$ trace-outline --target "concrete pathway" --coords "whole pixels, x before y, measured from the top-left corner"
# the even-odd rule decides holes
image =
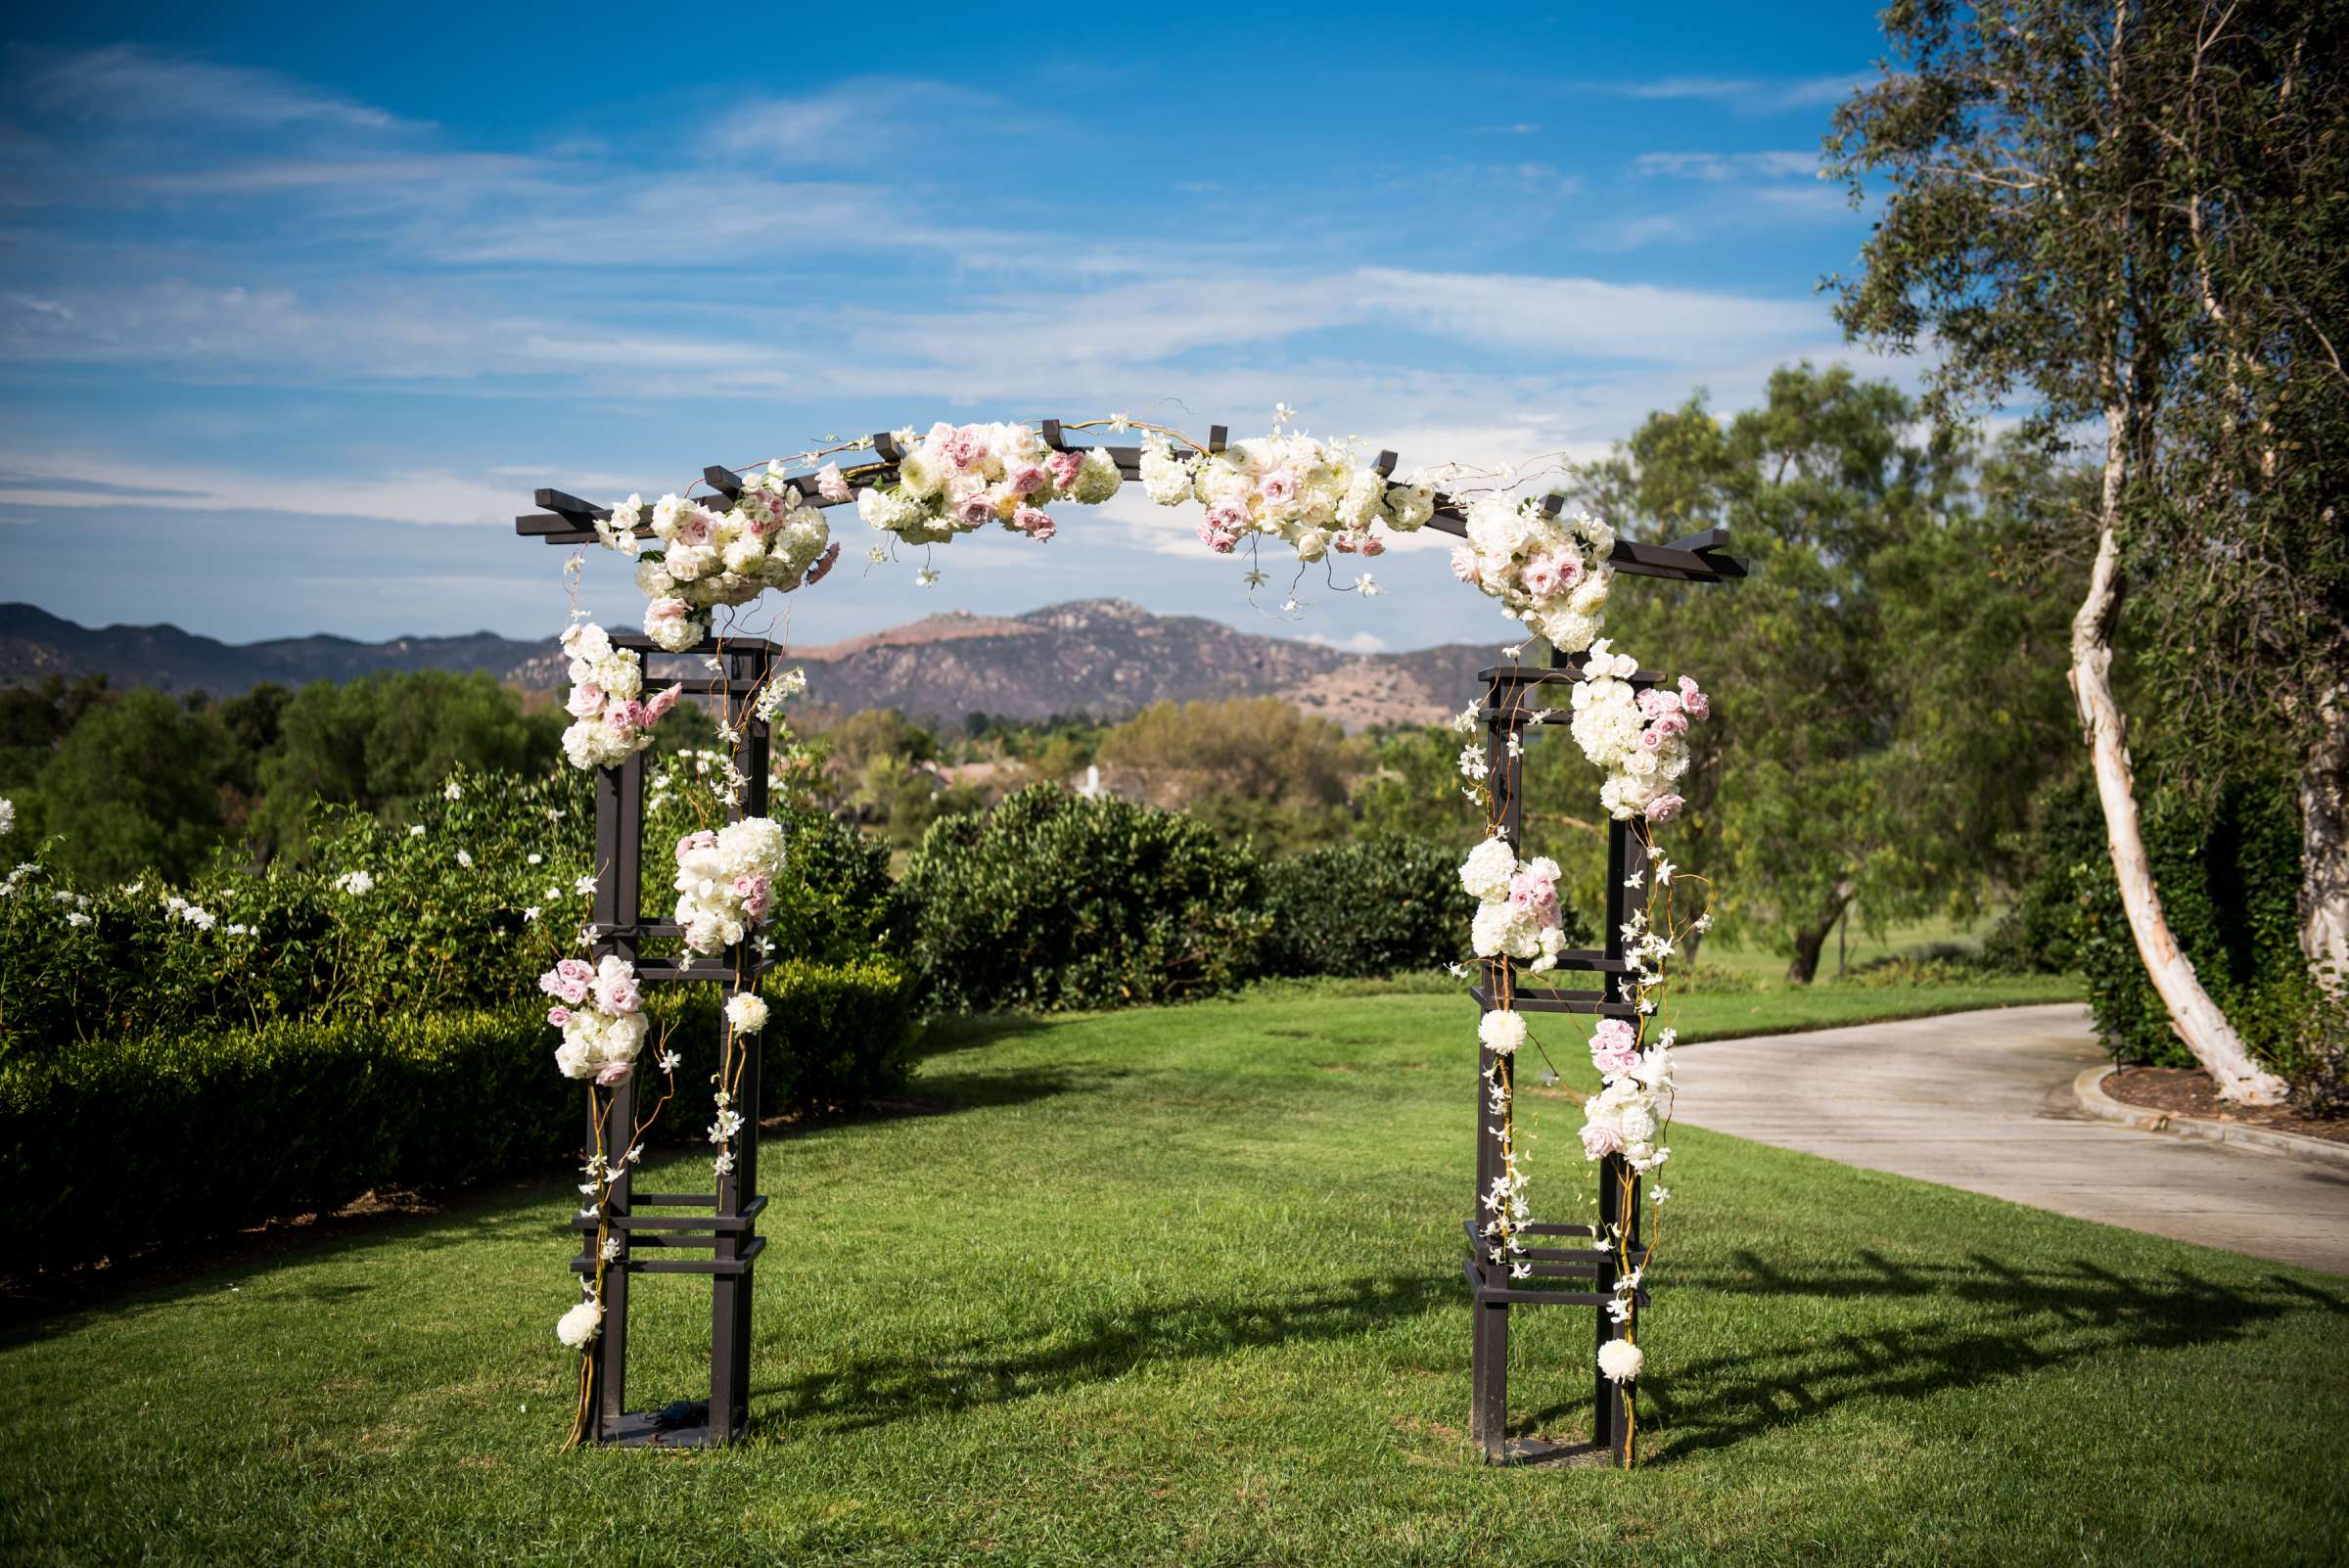
[[[2084,1005],[2066,1004],[1996,1010],[1809,1033],[1692,1044],[1678,1052],[1676,1119],[1734,1135],[2082,1218],[2320,1269],[2349,1272],[2349,1169],[2094,1122],[2077,1111],[2071,1086],[2077,1072],[2101,1060]]]

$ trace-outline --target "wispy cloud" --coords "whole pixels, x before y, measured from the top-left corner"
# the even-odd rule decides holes
[[[938,81],[883,76],[852,78],[812,94],[743,102],[722,115],[706,138],[708,148],[722,156],[795,166],[852,167],[931,149],[953,148],[960,160],[968,160],[974,131],[995,137],[1030,133],[1037,127],[1038,116],[991,94]]]
[[[1638,155],[1631,165],[1635,174],[1696,179],[1716,182],[1748,177],[1815,177],[1821,163],[1819,152],[1792,150],[1741,152],[1657,152]]]
[[[9,75],[22,77],[23,99],[46,115],[84,120],[184,121],[265,128],[304,123],[378,131],[393,129],[408,123],[382,109],[320,91],[277,72],[158,54],[135,45],[121,45],[73,54],[12,48]]]
[[[1696,101],[1720,104],[1741,114],[1774,114],[1820,107],[1841,101],[1867,77],[1865,71],[1793,78],[1677,76],[1641,81],[1602,81],[1578,84],[1584,90],[1645,101]]]

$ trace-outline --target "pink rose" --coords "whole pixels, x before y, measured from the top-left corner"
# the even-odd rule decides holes
[[[1684,714],[1676,712],[1665,714],[1654,721],[1654,728],[1661,734],[1667,737],[1677,736],[1685,733],[1688,726],[1688,719]]]
[[[1602,1047],[1614,1050],[1634,1050],[1636,1044],[1636,1030],[1629,1021],[1619,1018],[1604,1018],[1593,1027],[1592,1047],[1594,1051]]]
[[[844,503],[852,498],[852,490],[836,463],[828,463],[816,474],[816,486],[818,494],[825,502]]]
[[[641,994],[637,980],[623,972],[616,972],[600,979],[596,989],[597,1002],[602,1011],[614,1014],[634,1013],[641,1005]]]
[[[1037,508],[1024,505],[1016,510],[1012,521],[1015,529],[1039,541],[1048,540],[1057,533],[1056,523],[1049,514]]]
[[[1056,487],[1065,490],[1073,487],[1082,464],[1082,454],[1072,451],[1063,450],[1050,453],[1045,459],[1044,466]]]
[[[987,492],[981,491],[964,497],[953,503],[949,510],[954,519],[966,528],[975,528],[994,519],[994,503]]]
[[[609,709],[605,715],[614,728],[624,732],[646,728],[645,710],[641,702],[632,699]]]
[[[1267,504],[1273,506],[1283,505],[1294,499],[1299,489],[1299,482],[1294,474],[1282,468],[1267,474],[1260,483],[1258,490]]]
[[[566,1027],[572,1016],[567,1008],[557,1005],[550,1008],[545,1016],[548,1024],[559,1029]]]
[[[690,508],[676,535],[681,543],[691,546],[699,546],[708,542],[713,532],[713,518],[707,509],[697,504]]]
[[[672,686],[664,689],[642,706],[642,727],[651,728],[675,707],[681,696],[681,687]]]
[[[811,567],[804,580],[804,585],[812,585],[828,575],[840,557],[843,546],[837,541],[832,543]]]
[[[1537,556],[1528,562],[1523,570],[1522,578],[1525,590],[1537,598],[1551,598],[1570,589],[1579,578],[1582,569],[1579,557],[1569,552],[1553,551]]]
[[[730,889],[742,904],[746,914],[755,920],[762,915],[770,899],[771,891],[768,879],[761,875],[747,873],[734,879]]]
[[[1646,806],[1644,814],[1650,822],[1665,822],[1675,817],[1683,809],[1684,802],[1678,794],[1666,793],[1657,796]]]
[[[1592,1123],[1586,1125],[1581,1131],[1581,1138],[1588,1158],[1596,1160],[1621,1151],[1623,1140],[1619,1130],[1610,1125]]]
[[[598,1071],[595,1081],[598,1084],[608,1086],[624,1083],[632,1074],[632,1062],[613,1062],[605,1065]]]
[[[557,997],[562,1002],[576,1006],[585,1000],[594,977],[593,969],[581,960],[568,958],[558,962],[555,968],[540,977],[539,986],[544,992]]]
[[[1654,688],[1640,690],[1636,698],[1637,707],[1644,717],[1653,719],[1668,714],[1678,714],[1682,706],[1681,700],[1677,695]]]
[[[576,717],[584,719],[595,716],[602,711],[605,695],[602,688],[591,683],[582,683],[572,688],[566,702],[566,710]]]
[[[984,435],[974,426],[966,426],[953,431],[943,446],[943,456],[957,469],[968,470],[981,467],[989,454]]]
[[[1691,717],[1702,720],[1709,716],[1709,699],[1699,688],[1697,682],[1687,676],[1681,676],[1678,682],[1682,707]]]
[[[1020,463],[1007,470],[1005,483],[1012,493],[1023,498],[1032,496],[1046,485],[1048,477],[1044,469],[1038,465]]]
[[[1664,736],[1653,726],[1643,730],[1639,738],[1639,743],[1642,748],[1652,751],[1661,747]]]
[[[1478,560],[1475,551],[1467,545],[1459,545],[1452,548],[1450,564],[1451,572],[1457,580],[1473,585],[1479,581],[1480,573]]]
[[[1357,536],[1349,532],[1342,531],[1331,536],[1328,542],[1330,548],[1340,553],[1354,553],[1359,547]]]
[[[681,836],[676,850],[680,857],[690,851],[713,849],[716,845],[716,835],[714,830],[703,829]]]
[[[668,596],[653,600],[648,606],[646,616],[647,623],[684,621],[690,613],[690,607],[682,597]]]
[[[1383,540],[1375,535],[1364,536],[1360,546],[1360,553],[1365,557],[1375,557],[1383,554],[1385,547]]]
[[[1637,1062],[1637,1053],[1593,1053],[1593,1065],[1604,1077],[1611,1078],[1618,1077],[1630,1071]]]

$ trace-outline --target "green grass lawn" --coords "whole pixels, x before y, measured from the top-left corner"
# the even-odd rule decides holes
[[[915,1091],[950,1110],[769,1141],[751,1444],[733,1452],[559,1453],[574,1371],[549,1330],[570,1300],[566,1188],[552,1181],[9,1329],[0,1345],[0,1557],[46,1562],[1157,1563],[2276,1562],[2339,1560],[2349,1524],[2340,1477],[2349,1439],[2349,1281],[2097,1226],[1682,1128],[1676,1134],[1635,1473],[1487,1470],[1465,1442],[1468,1324],[1458,1251],[1471,1192],[1472,1012],[1458,996],[1310,994],[962,1031],[923,1063]],[[1587,1418],[1589,1314],[1556,1309],[1523,1318],[1513,1401],[1530,1425],[1563,1438]],[[708,1326],[706,1287],[665,1277],[638,1281],[636,1403],[698,1393]],[[1549,1218],[1581,1218],[1589,1185],[1564,1098],[1535,1112],[1529,1169]],[[1782,997],[1692,996],[1687,1031],[1750,1028]],[[1903,992],[1848,992],[1856,1011],[1892,1009]]]

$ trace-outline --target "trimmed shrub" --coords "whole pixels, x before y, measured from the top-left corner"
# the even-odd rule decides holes
[[[1019,791],[989,812],[945,816],[931,826],[909,867],[904,889],[919,914],[909,947],[929,999],[943,1008],[968,1010],[1113,1007],[1207,995],[1254,973],[1268,922],[1263,910],[1263,875],[1251,855],[1222,846],[1210,828],[1186,816],[1109,798],[1085,800],[1055,786]]]
[[[766,1115],[795,1110],[828,1111],[858,1105],[903,1087],[916,1036],[913,1012],[914,978],[906,968],[885,955],[867,955],[836,966],[792,959],[772,970],[760,989],[770,1007],[762,1098]]]
[[[0,1163],[28,1176],[0,1221],[0,1239],[20,1262],[46,1265],[78,1261],[166,1238],[212,1234],[274,1216],[338,1207],[375,1187],[451,1187],[512,1171],[555,1172],[575,1163],[583,1122],[583,1086],[554,1072],[555,1033],[536,1005],[418,1016],[368,1015],[84,1044],[0,1064]],[[762,1111],[838,1109],[900,1084],[912,1035],[907,973],[890,958],[872,957],[836,967],[794,960],[769,975]],[[710,1075],[718,1026],[715,988],[655,992],[651,1012],[687,1059],[655,1137],[698,1141],[713,1115]]]
[[[1437,967],[1465,957],[1476,902],[1462,888],[1457,871],[1458,853],[1416,838],[1387,834],[1363,842],[1323,847],[1273,864],[1267,871],[1267,910],[1272,919],[1262,961],[1268,975],[1359,977]],[[1569,910],[1565,916],[1570,944],[1583,941],[1578,918]]]

